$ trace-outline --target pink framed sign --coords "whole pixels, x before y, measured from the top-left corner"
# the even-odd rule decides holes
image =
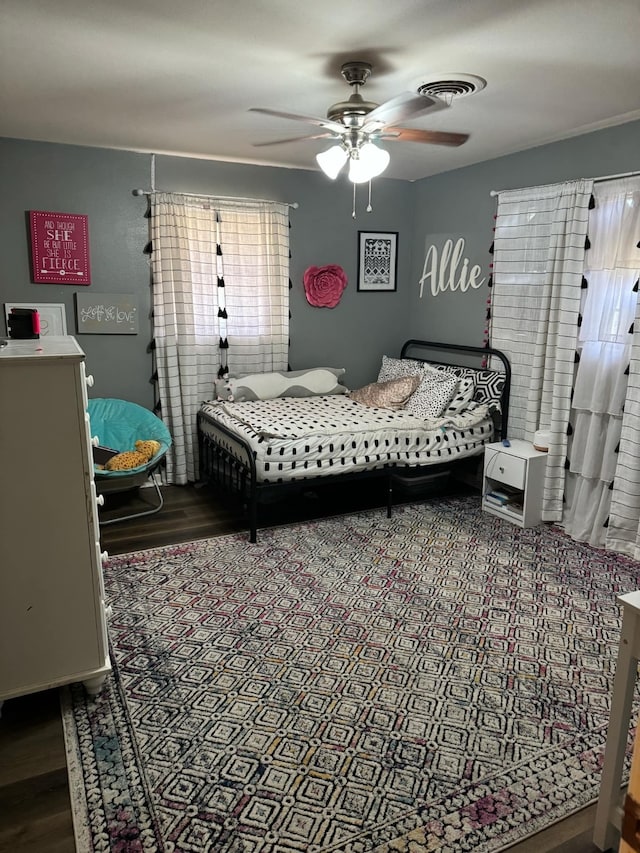
[[[29,217],[30,221],[32,277],[33,283],[50,283],[76,285],[89,285],[91,281],[88,236],[88,217],[84,215],[32,210]]]

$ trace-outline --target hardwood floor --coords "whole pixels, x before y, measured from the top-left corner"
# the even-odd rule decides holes
[[[0,721],[0,853],[74,853],[75,849],[68,788],[64,745],[57,690],[7,700]],[[205,487],[173,486],[163,488],[165,505],[159,514],[101,527],[101,547],[113,555],[247,530],[240,507],[221,500]],[[386,505],[385,484],[367,481],[364,485],[329,487],[294,495],[290,499],[263,507],[261,527]],[[511,848],[512,853],[596,853],[591,840],[595,808],[591,806],[545,831]],[[109,495],[101,513],[103,521],[152,503],[152,489]],[[445,488],[469,490],[469,486],[457,483]]]

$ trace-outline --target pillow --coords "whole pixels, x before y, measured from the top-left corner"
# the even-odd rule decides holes
[[[505,374],[495,370],[486,369],[477,371],[476,382],[476,389],[474,397],[475,401],[488,404],[490,409],[494,408],[501,411],[501,396],[505,381]]]
[[[445,364],[438,364],[428,363],[428,365],[431,369],[449,373],[457,376],[460,378],[471,378],[475,380],[478,370],[477,368],[469,368]]]
[[[436,418],[442,415],[443,411],[452,399],[458,383],[458,378],[452,375],[429,370],[421,370],[421,380],[417,389],[407,402],[405,409],[415,415],[423,419]]]
[[[420,383],[420,376],[414,375],[368,384],[362,388],[351,391],[349,397],[366,406],[394,409],[402,409],[407,401],[415,391]]]
[[[440,372],[421,361],[410,359],[402,359],[394,358],[383,355],[378,381],[382,381],[403,376],[420,375],[421,382],[417,389],[406,404],[405,409],[413,414],[424,419],[440,417],[447,405],[453,398],[458,381],[457,377]]]
[[[260,373],[237,377],[228,377],[215,383],[217,399],[240,402],[258,400],[266,400],[282,397],[307,397],[323,395],[344,394],[348,389],[338,381],[345,372],[345,368],[313,368],[307,370]]]
[[[488,404],[490,408],[500,409],[501,396],[505,381],[505,373],[488,368],[468,368],[444,365],[432,365],[432,367],[453,373],[461,378],[473,378],[475,385],[475,392],[473,398],[476,402]]]
[[[377,381],[380,382],[407,376],[422,374],[422,362],[411,359],[402,359],[394,358],[383,355],[382,362]]]
[[[459,368],[447,365],[437,365],[425,363],[424,369],[456,376],[459,380],[452,399],[446,407],[443,413],[445,415],[456,415],[466,410],[474,398],[475,390],[475,372],[473,369]]]
[[[458,414],[466,410],[471,402],[473,401],[476,388],[475,381],[471,378],[460,378],[452,399],[444,411],[444,415],[453,415]]]

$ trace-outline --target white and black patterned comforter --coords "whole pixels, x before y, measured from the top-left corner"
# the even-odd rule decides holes
[[[220,423],[250,444],[256,463],[258,482],[272,483],[380,468],[389,464],[413,466],[445,463],[463,457],[479,454],[486,443],[492,440],[493,428],[487,405],[474,404],[463,414],[426,421],[407,412],[368,407],[344,395],[278,399],[237,403],[211,401],[202,403],[201,411],[207,418],[200,421],[200,429],[206,434],[215,434],[209,424]]]

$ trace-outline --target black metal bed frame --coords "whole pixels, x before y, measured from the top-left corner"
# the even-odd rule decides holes
[[[212,424],[204,413],[198,411],[197,424],[200,481],[235,495],[246,505],[251,543],[257,542],[258,511],[259,503],[270,495],[310,488],[322,484],[387,477],[387,516],[391,515],[394,484],[403,483],[403,473],[408,467],[392,463],[379,465],[370,470],[310,477],[299,480],[274,483],[259,483],[254,453],[246,440],[220,423]],[[506,355],[496,349],[424,341],[412,339],[405,342],[401,350],[401,358],[409,357],[416,360],[482,369],[471,365],[461,365],[457,362],[423,357],[408,354],[412,349],[431,350],[441,355],[446,352],[484,359],[497,358],[501,363],[505,377],[501,400],[501,413],[494,427],[497,439],[506,437],[507,431],[511,369]],[[462,459],[410,467],[412,471],[440,473],[468,460],[469,456]],[[201,423],[206,423],[208,429],[215,432],[215,438],[201,429]]]

